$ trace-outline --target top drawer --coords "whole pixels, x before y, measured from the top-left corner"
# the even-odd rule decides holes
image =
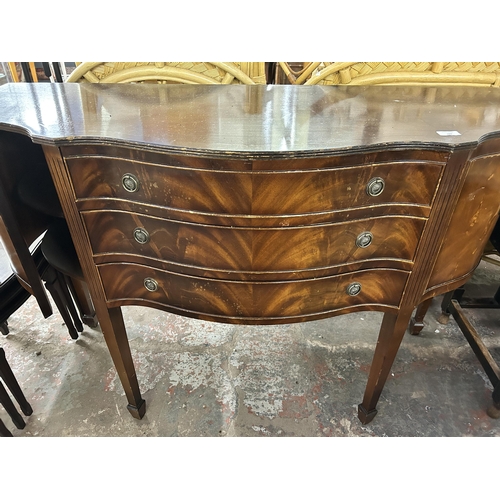
[[[222,160],[220,165],[213,159],[195,157],[154,154],[149,160],[164,160],[163,164],[143,160],[96,155],[68,155],[69,151],[64,151],[77,198],[82,209],[104,208],[99,200],[112,199],[178,210],[217,215],[258,216],[316,214],[379,206],[396,207],[399,214],[427,216],[440,178],[443,164],[437,161],[388,161],[355,165],[348,156],[345,162],[346,166],[339,165],[338,157],[315,159],[303,159],[298,163],[293,160],[268,161],[263,169],[263,161]]]

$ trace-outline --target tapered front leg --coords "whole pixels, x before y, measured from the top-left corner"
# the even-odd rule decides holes
[[[134,418],[140,419],[144,416],[146,409],[146,404],[141,395],[134,366],[121,310],[121,308],[112,308],[107,310],[107,314],[99,314],[99,321],[105,340],[126,395],[128,402],[127,408]]]
[[[378,401],[406,330],[411,316],[411,309],[397,314],[385,313],[383,319],[374,355],[365,392],[363,401],[358,407],[358,417],[363,424],[371,422],[377,413],[376,405]]]

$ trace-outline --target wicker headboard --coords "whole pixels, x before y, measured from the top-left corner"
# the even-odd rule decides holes
[[[221,62],[85,62],[78,65],[68,78],[67,82],[77,82],[88,81],[94,83],[127,83],[138,82],[161,83],[192,83],[215,84],[266,84],[265,63],[255,62],[231,62],[227,63]]]
[[[292,71],[288,63],[279,63],[281,69],[287,76],[290,83],[309,85],[373,85],[386,84],[429,85],[449,84],[482,86],[500,86],[500,62],[338,62],[334,63],[323,62],[321,63],[306,63],[302,71]]]

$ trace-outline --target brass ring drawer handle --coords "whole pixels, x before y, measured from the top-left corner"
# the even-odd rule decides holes
[[[379,177],[375,177],[375,178],[370,179],[367,184],[366,190],[369,195],[374,197],[380,195],[383,191],[385,187],[385,183],[383,179]]]
[[[133,234],[135,241],[139,243],[140,244],[145,244],[149,242],[150,238],[149,233],[143,228],[138,227],[134,230]]]
[[[348,295],[353,296],[355,296],[359,294],[361,290],[361,284],[357,282],[352,282],[354,283],[349,284],[347,288],[347,291]]]
[[[128,192],[133,193],[138,191],[140,187],[140,183],[138,179],[135,175],[129,173],[122,175],[122,185],[124,189]]]
[[[356,239],[356,246],[360,248],[366,248],[372,243],[373,239],[373,234],[370,232],[366,231],[358,235]]]
[[[144,281],[144,285],[147,290],[151,292],[157,291],[158,287],[158,282],[152,278],[145,278]]]

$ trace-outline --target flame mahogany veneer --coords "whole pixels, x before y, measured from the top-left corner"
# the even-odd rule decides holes
[[[425,300],[460,286],[471,276],[497,218],[500,204],[500,89],[460,87],[339,87],[134,85],[17,84],[0,87],[0,129],[27,135],[44,151],[97,312],[106,342],[125,390],[131,415],[141,419],[145,411],[122,318],[121,305],[143,305],[206,320],[245,324],[273,324],[312,320],[357,311],[382,311],[384,316],[359,417],[366,424],[376,415],[376,405],[414,308]]]

